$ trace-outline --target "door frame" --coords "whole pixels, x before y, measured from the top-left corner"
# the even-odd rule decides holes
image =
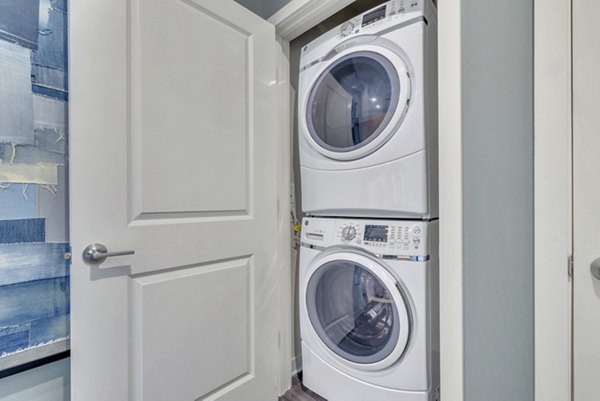
[[[568,277],[568,258],[572,253],[571,150],[571,0],[534,0],[534,225],[535,401],[554,399],[560,394],[560,401],[571,401],[571,283]],[[440,227],[440,281],[444,283],[440,290],[441,366],[441,389],[443,399],[460,401],[464,399],[463,351],[462,256],[462,193],[461,0],[442,0],[438,5],[439,111],[439,127],[440,215],[444,222]],[[292,115],[290,109],[293,93],[289,84],[289,45],[290,41],[349,4],[354,0],[293,0],[268,20],[276,26],[279,45],[278,84],[280,88],[280,124],[281,128],[279,170],[279,222],[280,228],[279,257],[281,293],[280,380],[280,394],[291,386],[293,345],[290,254],[291,241],[288,220],[290,202],[289,189]]]
[[[461,0],[441,0],[438,4],[438,76],[439,144],[438,148],[439,166],[439,202],[440,226],[439,239],[440,301],[440,381],[441,399],[460,401],[464,400],[463,299],[463,240],[462,159],[462,99]]]
[[[572,399],[572,282],[569,272],[569,258],[573,255],[572,237],[572,41],[571,0],[534,0],[534,183],[534,232],[535,338],[535,400],[539,401],[551,399],[567,401]]]

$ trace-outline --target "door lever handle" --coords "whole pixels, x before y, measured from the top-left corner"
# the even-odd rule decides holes
[[[108,252],[107,248],[103,244],[95,243],[87,246],[82,253],[82,257],[84,261],[88,264],[95,265],[103,263],[108,257],[130,255],[136,254],[134,250],[120,251],[112,252]]]
[[[600,258],[597,258],[592,262],[590,266],[590,270],[593,276],[598,280],[600,280]]]

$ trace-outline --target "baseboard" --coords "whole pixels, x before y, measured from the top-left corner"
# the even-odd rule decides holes
[[[292,376],[293,376],[297,375],[301,370],[302,372],[302,356],[300,355],[296,355],[298,356],[294,356],[291,360],[291,366]]]

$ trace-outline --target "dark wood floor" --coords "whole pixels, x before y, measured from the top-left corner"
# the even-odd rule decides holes
[[[281,397],[280,396],[279,401],[328,401],[315,393],[305,388],[301,385],[300,381],[296,375],[292,380],[292,388]]]

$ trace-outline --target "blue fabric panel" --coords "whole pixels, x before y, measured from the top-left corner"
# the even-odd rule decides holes
[[[45,219],[41,218],[37,218],[35,219],[4,220],[0,221],[0,244],[15,244],[37,242],[45,242]]]
[[[55,129],[46,128],[48,129],[35,129],[35,146],[40,149],[44,151],[57,153],[65,155],[67,154],[67,140],[59,140],[59,132]]]
[[[39,27],[39,44],[38,51],[32,53],[32,89],[34,93],[64,101],[68,101],[68,84],[67,71],[68,67],[67,54],[67,19],[66,0],[40,0]]]
[[[32,54],[32,63],[37,65],[59,69],[63,71],[67,71],[67,16],[66,9],[62,9],[48,0],[40,0],[39,21],[39,27],[38,50]],[[65,79],[64,87],[66,90],[67,84]]]
[[[0,38],[13,42],[16,42],[23,46],[33,49],[37,49],[38,38],[39,0],[2,0],[0,3]]]
[[[68,244],[40,243],[31,243],[29,244],[18,244],[0,245],[0,286],[8,285],[30,281],[47,279],[67,276],[69,273],[69,263],[64,259],[64,254],[69,248]]]
[[[21,349],[25,349],[29,347],[30,339],[30,328],[29,323],[17,326],[0,328],[0,355],[7,353],[11,353]]]
[[[32,89],[34,93],[64,101],[68,101],[67,84],[67,76],[65,72],[59,69],[41,66],[33,64],[32,67]]]
[[[25,186],[21,184],[11,184],[8,188],[0,189],[0,220],[15,219],[22,219],[33,218],[37,216],[37,209],[38,189],[37,185],[29,185]]]
[[[40,188],[38,195],[38,212],[40,216],[45,216],[46,222],[46,241],[54,243],[69,243],[69,221],[68,198],[68,179],[66,167],[58,167],[58,185],[54,187],[53,193],[46,189]]]
[[[64,315],[56,316],[49,318],[36,320],[31,322],[30,339],[30,346],[38,345],[53,340],[69,337],[69,330],[70,326],[69,322],[70,314],[66,314]]]
[[[36,94],[53,98],[63,101],[68,101],[68,93],[65,91],[59,90],[41,85],[33,83],[32,86],[32,92]]]
[[[60,143],[66,141],[68,118],[68,105],[66,102],[44,96],[35,95],[33,98],[33,105],[34,129],[39,130],[48,129],[56,131],[54,137],[56,142]]]
[[[30,50],[11,43],[0,40],[0,143],[10,143],[30,145],[34,143],[33,97],[31,85],[31,75]]]
[[[13,160],[14,163],[28,164],[45,163],[50,163],[62,165],[66,165],[66,155],[53,152],[48,152],[33,146],[22,145],[16,146],[14,153],[14,160],[12,159],[13,155],[13,149],[12,145],[6,144],[0,144],[0,159],[5,163]]]
[[[40,319],[69,314],[70,309],[69,298],[69,277],[59,278],[33,281],[4,286],[0,286],[0,326],[12,326]]]
[[[62,91],[66,91],[65,82],[66,84],[66,72],[60,69],[32,64],[32,81],[34,84],[39,83],[39,85],[44,86],[49,88],[58,89]]]

